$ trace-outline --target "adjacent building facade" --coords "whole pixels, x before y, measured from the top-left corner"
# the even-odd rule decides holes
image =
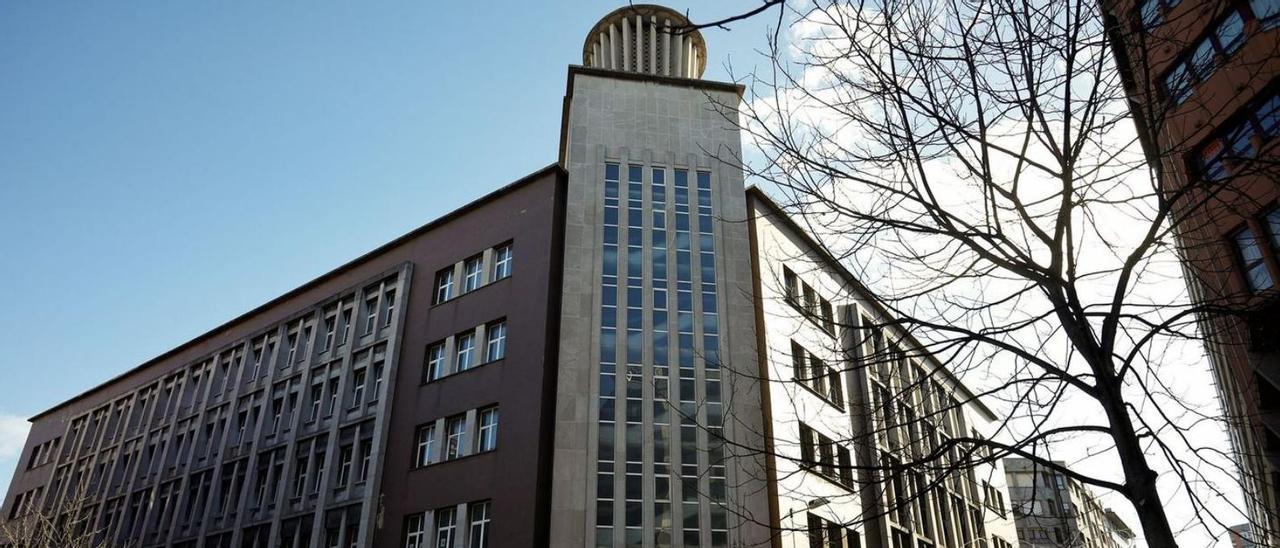
[[[982,546],[1009,548],[1016,542],[1000,461],[952,468],[959,451],[932,462],[925,458],[947,438],[985,436],[996,417],[973,394],[907,334],[889,327],[893,319],[862,284],[762,191],[747,190],[757,303],[758,347],[763,385],[763,411],[768,428],[767,468],[775,547],[803,546],[888,548]],[[929,464],[912,466],[914,460]]]
[[[1104,4],[1118,64],[1130,93],[1131,107],[1149,163],[1159,170],[1166,197],[1176,197],[1176,234],[1191,295],[1196,301],[1235,310],[1238,315],[1206,317],[1202,323],[1225,409],[1232,423],[1231,434],[1257,542],[1266,546],[1280,528],[1280,349],[1274,329],[1280,316],[1276,288],[1280,275],[1280,211],[1277,207],[1276,141],[1280,131],[1280,3],[1270,0],[1105,0]]]
[[[1020,545],[1029,548],[1049,547],[1124,548],[1131,545],[1135,535],[1115,513],[1104,507],[1088,487],[1073,479],[1023,458],[1005,458],[1004,463]]]
[[[84,516],[67,523],[93,532],[103,545],[199,548],[340,547],[634,546],[647,548],[712,546],[958,547],[980,542],[1001,548],[1013,539],[998,462],[952,475],[880,474],[862,469],[904,462],[947,437],[979,431],[994,417],[958,381],[927,356],[877,360],[912,344],[907,336],[858,328],[860,319],[882,314],[862,287],[758,191],[744,191],[742,170],[719,159],[741,157],[741,137],[734,123],[743,88],[701,79],[707,48],[698,32],[669,32],[688,21],[670,9],[639,4],[614,11],[589,31],[581,66],[569,67],[558,161],[37,416],[0,518],[19,519],[33,512]]]

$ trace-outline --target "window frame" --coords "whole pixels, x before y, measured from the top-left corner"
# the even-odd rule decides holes
[[[485,285],[484,274],[485,272],[483,254],[473,256],[463,261],[463,277],[461,290],[459,294],[466,294],[477,290]]]
[[[453,291],[455,280],[455,265],[452,264],[446,268],[440,270],[436,273],[433,285],[433,293],[432,304],[437,305],[448,301],[452,299],[456,296]]]
[[[489,451],[493,451],[497,449],[497,438],[500,419],[499,408],[496,406],[481,409],[477,414],[477,421],[476,452],[481,453]],[[487,421],[491,418],[491,423]]]
[[[506,279],[512,275],[513,259],[513,242],[508,242],[494,247],[493,250],[493,265],[491,269],[491,282],[495,282],[499,280]]]

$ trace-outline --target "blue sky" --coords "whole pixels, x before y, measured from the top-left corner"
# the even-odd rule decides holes
[[[555,161],[567,64],[580,62],[582,41],[593,23],[622,2],[548,2],[263,3],[259,2],[0,3],[0,286],[7,290],[0,311],[0,371],[0,494],[6,489],[25,432],[23,419],[162,352],[467,201]],[[727,80],[729,61],[738,75],[759,64],[768,19],[704,31],[711,52],[707,78]],[[753,1],[668,2],[706,21],[755,5]]]

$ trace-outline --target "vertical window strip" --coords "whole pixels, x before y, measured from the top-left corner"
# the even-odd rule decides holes
[[[599,431],[598,449],[596,546],[611,546],[613,541],[614,507],[614,456],[616,444],[616,387],[618,288],[620,177],[620,166],[614,162],[605,165],[603,225],[604,234],[601,287],[602,292],[600,346],[600,390],[598,427]]]

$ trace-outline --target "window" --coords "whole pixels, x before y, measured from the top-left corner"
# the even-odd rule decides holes
[[[367,375],[365,369],[360,369],[353,372],[352,385],[353,383],[352,396],[352,407],[357,406],[363,403]]]
[[[453,294],[453,290],[454,268],[451,266],[438,272],[435,279],[435,291],[433,300],[433,304],[438,304],[446,301],[452,298]]]
[[[298,458],[296,462],[294,488],[293,498],[300,498],[304,495],[308,477],[309,458],[306,455]]]
[[[806,350],[796,342],[792,340],[791,345],[793,374],[795,381],[811,389],[828,402],[837,407],[843,408],[843,392],[841,376],[837,370],[828,366],[825,362]]]
[[[493,259],[492,280],[495,281],[509,277],[512,271],[512,263],[513,259],[512,250],[512,244],[506,244],[495,248],[493,255]]]
[[[452,548],[454,541],[456,526],[456,509],[452,507],[440,509],[436,511],[436,548]]]
[[[445,372],[445,346],[444,342],[439,342],[428,347],[427,352],[427,361],[425,371],[425,380],[429,381],[438,379],[444,376]]]
[[[1221,20],[1209,35],[1203,38],[1190,49],[1190,55],[1174,63],[1163,79],[1166,96],[1172,104],[1178,105],[1191,96],[1195,85],[1208,79],[1220,64],[1236,52],[1244,42],[1243,29],[1244,21],[1240,11],[1234,10]]]
[[[288,351],[287,354],[287,358],[283,367],[290,365],[295,362],[297,344],[298,338],[296,333],[292,333],[287,336]]]
[[[371,461],[372,440],[365,440],[361,443],[360,472],[358,478],[359,483],[367,480]]]
[[[411,515],[406,518],[405,532],[405,548],[427,548],[425,541],[425,522],[424,515],[420,513]]]
[[[350,479],[351,465],[352,467],[354,453],[352,445],[346,445],[341,448],[339,453],[338,472],[336,480],[336,486],[340,488],[346,486]]]
[[[1271,288],[1273,282],[1260,245],[1250,229],[1246,227],[1235,234],[1232,238],[1236,246],[1244,276],[1251,291],[1258,292]]]
[[[833,307],[831,302],[824,298],[821,299],[820,310],[823,328],[830,334],[834,335],[836,332]]]
[[[464,455],[465,429],[465,416],[457,416],[446,420],[445,431],[446,429],[446,443],[445,454],[443,460],[449,460],[458,458]]]
[[[490,324],[487,328],[486,362],[490,362],[504,358],[505,354],[507,326],[506,320],[503,320]]]
[[[809,513],[807,517],[807,534],[810,548],[860,548],[861,542],[856,531],[846,529],[840,525],[826,520],[816,515]],[[900,545],[909,548],[910,544]]]
[[[798,294],[798,280],[796,274],[788,268],[784,267],[783,276],[784,274],[784,283],[785,299],[794,305],[799,305]]]
[[[327,351],[332,347],[335,341],[337,320],[335,316],[329,316],[325,318],[323,326],[325,333],[321,349],[322,352]]]
[[[321,403],[323,399],[323,384],[314,384],[311,388],[311,412],[309,418],[310,420],[314,420],[318,419],[320,415]]]
[[[327,414],[331,415],[336,412],[338,403],[338,383],[337,379],[331,379],[328,384],[328,388],[330,397]]]
[[[471,504],[469,511],[470,515],[469,548],[487,548],[489,545],[489,537],[488,532],[490,520],[490,502],[486,501]]]
[[[496,449],[498,419],[499,417],[497,408],[491,408],[480,411],[479,418],[478,442],[477,451],[480,452],[490,451]]]
[[[480,287],[483,279],[483,261],[482,256],[478,256],[468,259],[464,263],[464,282],[462,292],[464,293],[476,290]]]
[[[461,372],[474,367],[475,363],[474,355],[475,337],[475,332],[468,332],[457,337],[457,348],[455,358],[455,371]]]
[[[341,319],[339,326],[340,335],[339,336],[338,345],[340,346],[346,343],[348,333],[352,318],[352,309],[348,308],[343,310],[340,315]]]
[[[418,467],[426,466],[432,462],[434,450],[435,436],[435,423],[432,423],[418,427],[416,434],[416,439],[414,459],[414,465]]]
[[[1250,0],[1249,5],[1253,14],[1261,24],[1263,29],[1269,29],[1275,27],[1280,21],[1280,1],[1274,0]]]
[[[386,304],[385,316],[384,321],[384,326],[390,326],[393,318],[395,306],[395,289],[389,289],[384,293],[383,300]]]
[[[811,286],[807,284],[803,284],[803,311],[809,314],[814,314],[817,308],[817,298],[815,290]]]
[[[378,300],[377,296],[369,296],[365,302],[365,323],[363,331],[363,334],[367,335],[372,334],[377,324],[377,312]]]
[[[1274,249],[1280,249],[1280,206],[1269,211],[1264,217],[1264,222],[1269,234],[1270,242]]]
[[[1229,174],[1240,171],[1260,150],[1262,144],[1269,142],[1280,134],[1280,92],[1274,89],[1262,94],[1235,116],[1235,120],[1222,125],[1216,133],[1199,146],[1196,153],[1192,155],[1194,163],[1193,167],[1205,181],[1216,182],[1225,180]]]

